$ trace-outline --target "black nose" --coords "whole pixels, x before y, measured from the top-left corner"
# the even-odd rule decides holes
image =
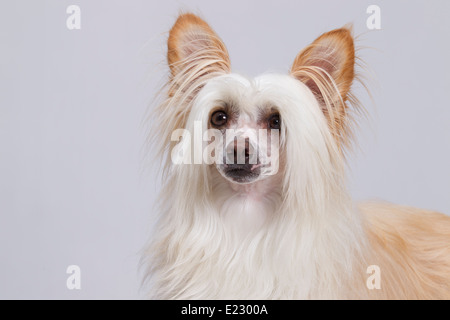
[[[249,138],[246,138],[244,144],[239,144],[236,138],[234,141],[234,164],[242,165],[245,164],[249,164],[250,158]]]

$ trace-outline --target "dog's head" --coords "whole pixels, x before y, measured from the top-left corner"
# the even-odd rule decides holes
[[[214,166],[225,179],[237,184],[247,184],[287,171],[285,184],[300,183],[304,186],[317,180],[317,176],[332,176],[342,162],[344,150],[349,143],[349,127],[348,104],[351,100],[350,90],[354,77],[355,52],[353,38],[348,28],[337,29],[322,35],[298,54],[288,75],[267,74],[251,79],[232,73],[228,52],[223,42],[205,21],[192,14],[181,14],[171,30],[168,41],[168,62],[170,69],[168,97],[159,110],[161,114],[159,132],[163,134],[166,147],[170,145],[171,160],[177,163],[207,164]]]

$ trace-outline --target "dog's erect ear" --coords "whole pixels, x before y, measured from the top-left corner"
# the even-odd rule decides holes
[[[354,76],[355,52],[353,39],[350,28],[341,28],[325,33],[318,38],[310,45],[300,52],[295,59],[294,63],[291,70],[292,75],[304,83],[317,95],[321,95],[320,86],[314,79],[309,77],[302,71],[315,69],[316,71],[323,72],[331,76],[339,91],[341,98],[345,101],[353,80]]]
[[[314,94],[318,100],[333,132],[333,134],[341,138],[345,138],[346,134],[347,121],[346,116],[347,100],[353,100],[349,93],[355,74],[354,68],[355,64],[355,51],[352,33],[349,28],[341,28],[323,34],[298,54],[291,69],[291,75],[305,84]]]
[[[230,64],[227,50],[223,42],[206,22],[194,14],[188,13],[180,15],[170,31],[168,42],[168,52],[167,56],[172,76],[175,77],[180,73],[195,72],[197,77],[209,73],[215,72],[230,73]]]

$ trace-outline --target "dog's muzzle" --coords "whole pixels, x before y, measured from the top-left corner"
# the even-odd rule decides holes
[[[261,166],[257,152],[257,147],[250,143],[248,139],[239,141],[235,140],[234,142],[229,143],[225,150],[224,164],[221,167],[221,171],[230,179],[235,182],[242,183],[247,183],[252,182],[260,176],[261,172]]]
[[[223,164],[223,170],[226,176],[236,182],[241,183],[248,183],[253,181],[257,179],[261,172],[260,167],[256,164],[229,164],[231,165]]]

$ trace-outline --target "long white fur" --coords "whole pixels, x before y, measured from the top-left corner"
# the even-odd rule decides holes
[[[162,209],[156,236],[144,255],[151,263],[147,264],[146,279],[151,285],[150,297],[160,299],[262,299],[299,298],[343,298],[342,293],[351,291],[348,287],[356,261],[361,262],[365,244],[361,219],[354,209],[345,186],[344,158],[330,130],[316,98],[304,84],[290,76],[268,74],[249,80],[235,74],[213,76],[202,84],[195,99],[184,104],[186,115],[185,128],[192,129],[194,121],[201,120],[206,129],[209,112],[219,100],[233,100],[242,102],[243,108],[255,108],[261,105],[276,105],[283,122],[281,134],[281,147],[286,157],[283,172],[248,186],[231,185],[211,165],[173,165],[167,160],[168,173],[165,177],[166,182],[161,194]],[[175,95],[183,95],[181,88]]]

